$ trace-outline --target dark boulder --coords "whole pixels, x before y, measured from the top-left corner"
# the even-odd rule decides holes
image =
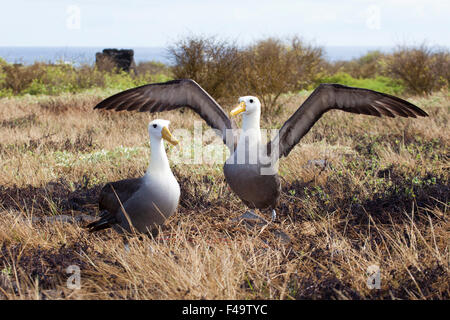
[[[115,68],[128,72],[132,69],[136,74],[136,65],[134,59],[134,51],[131,49],[103,49],[102,53],[98,52],[96,54],[96,67],[100,70],[110,71]]]

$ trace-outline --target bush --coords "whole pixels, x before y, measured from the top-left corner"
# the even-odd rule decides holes
[[[395,95],[399,95],[403,93],[405,88],[400,81],[388,77],[382,76],[377,76],[373,78],[353,78],[350,74],[343,72],[338,72],[338,73],[328,76],[323,77],[317,80],[315,84],[316,86],[322,83],[337,83],[350,86],[364,88],[373,90],[389,94]]]
[[[92,88],[103,88],[107,87],[119,90],[123,90],[152,82],[157,82],[166,81],[171,79],[169,75],[160,73],[154,74],[149,70],[137,76],[132,72],[128,73],[114,69],[110,71],[101,71],[96,67],[85,65],[75,67],[69,64],[53,64],[35,63],[31,65],[8,64],[0,59],[0,97],[15,95],[29,94],[34,95],[40,94],[55,95],[65,92],[77,92]]]
[[[281,94],[305,89],[314,83],[315,78],[319,71],[322,58],[322,49],[306,45],[297,37],[293,37],[287,44],[279,39],[271,38],[259,41],[243,50],[241,54],[242,58],[242,65],[240,74],[241,91],[246,94],[258,96],[264,106],[263,110],[266,112],[275,112],[279,111],[279,106],[277,106],[277,101]]]
[[[180,41],[168,50],[174,62],[173,72],[174,78],[190,78],[196,81],[218,101],[236,101],[237,97],[245,95],[254,95],[260,98],[266,112],[272,112],[276,107],[276,103],[281,94],[291,91],[304,89],[314,82],[315,75],[318,71],[322,55],[322,49],[305,45],[296,37],[292,38],[288,44],[278,39],[272,38],[261,40],[250,46],[239,48],[233,43],[221,41],[214,37],[207,38],[197,37],[192,37]]]
[[[11,95],[11,94],[10,90],[6,89],[5,86],[6,74],[4,70],[4,68],[7,64],[5,60],[1,58],[0,59],[0,98],[2,97]]]
[[[179,41],[169,48],[169,54],[174,63],[172,70],[174,78],[189,78],[194,80],[200,84],[212,97],[219,101],[228,101],[238,93],[237,86],[238,73],[242,67],[241,59],[237,46],[233,43],[229,43],[222,41],[215,37],[189,37]]]
[[[433,91],[438,90],[449,85],[450,81],[450,54],[448,50],[433,50],[423,44],[417,47],[399,46],[392,55],[388,56],[386,62],[386,72],[391,76],[402,81],[410,93],[419,94],[429,94]]]
[[[12,94],[19,94],[31,85],[35,79],[41,78],[44,73],[43,64],[39,63],[36,63],[31,66],[24,66],[20,64],[7,64],[2,67],[3,73],[4,73],[3,88],[12,92]]]
[[[63,63],[49,64],[38,62],[31,65],[9,64],[0,58],[0,97],[27,94],[43,94],[54,95],[64,92],[77,92],[92,88],[111,88],[115,90],[124,90],[129,88],[154,82],[162,82],[175,78],[190,78],[196,81],[217,100],[222,103],[236,102],[237,97],[245,95],[254,95],[259,97],[263,105],[263,112],[270,113],[279,111],[278,100],[282,94],[307,89],[312,89],[320,83],[328,82],[366,88],[397,95],[406,92],[416,94],[427,94],[448,86],[450,81],[450,54],[448,50],[434,50],[424,45],[417,47],[399,47],[391,54],[384,54],[378,51],[371,52],[357,59],[331,63],[324,60],[321,48],[306,44],[297,37],[290,38],[286,41],[275,38],[262,39],[248,46],[239,47],[233,42],[222,41],[214,37],[188,37],[174,44],[168,51],[175,65],[169,66],[155,62],[138,63],[136,75],[132,70],[130,73],[112,68],[106,71],[90,65],[75,66]]]
[[[160,62],[152,61],[148,61],[144,62],[139,62],[137,66],[136,67],[137,73],[138,75],[149,74],[154,75],[161,74],[165,75],[169,77],[171,75],[171,71],[170,67]]]
[[[379,51],[372,51],[359,58],[348,61],[337,61],[332,63],[326,62],[324,65],[324,69],[330,74],[334,74],[340,72],[344,72],[355,78],[375,78],[376,76],[383,75],[384,69],[384,60],[387,56]]]

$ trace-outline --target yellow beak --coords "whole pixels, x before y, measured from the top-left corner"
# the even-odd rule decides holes
[[[230,112],[230,115],[233,116],[237,115],[245,111],[246,111],[246,106],[244,101],[241,101],[239,105]]]
[[[173,137],[171,133],[167,127],[163,127],[162,132],[161,130],[162,138],[166,140],[170,143],[174,145],[176,145],[180,142],[175,138]]]

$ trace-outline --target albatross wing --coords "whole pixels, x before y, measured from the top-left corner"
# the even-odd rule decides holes
[[[236,127],[234,123],[218,103],[199,85],[194,80],[188,79],[182,79],[178,80],[174,80],[163,83],[158,83],[150,84],[134,88],[121,92],[102,101],[93,108],[120,111],[125,110],[129,111],[150,112],[152,113],[157,112],[167,111],[183,107],[188,107],[198,114],[213,128],[221,131],[223,140],[226,144],[226,129],[234,130]]]
[[[323,114],[329,110],[336,109],[348,112],[376,116],[380,117],[383,116],[393,117],[397,116],[406,117],[429,116],[426,112],[409,102],[394,96],[367,89],[351,87],[338,84],[320,84],[313,92],[289,119],[285,123],[280,130],[278,134],[267,146],[269,154],[274,146],[279,146],[279,157],[287,156],[293,148]]]
[[[143,177],[138,178],[133,178],[107,183],[101,190],[99,198],[99,208],[102,212],[100,215],[100,219],[89,224],[85,227],[91,232],[93,232],[109,228],[120,222],[115,215],[121,208],[118,198],[119,198],[122,205],[139,189],[143,182]]]

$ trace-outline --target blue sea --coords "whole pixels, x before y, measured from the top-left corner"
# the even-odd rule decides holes
[[[11,63],[16,63],[31,64],[37,61],[51,63],[63,61],[78,64],[93,64],[95,61],[95,52],[101,52],[104,48],[102,47],[0,47],[0,57]],[[329,46],[325,48],[325,56],[329,61],[346,60],[350,60],[365,55],[368,51],[378,50],[385,52],[391,51],[393,47],[359,46]],[[166,48],[158,47],[136,47],[134,48],[121,48],[124,49],[133,49],[136,63],[148,61],[158,61],[167,64],[171,63]]]

